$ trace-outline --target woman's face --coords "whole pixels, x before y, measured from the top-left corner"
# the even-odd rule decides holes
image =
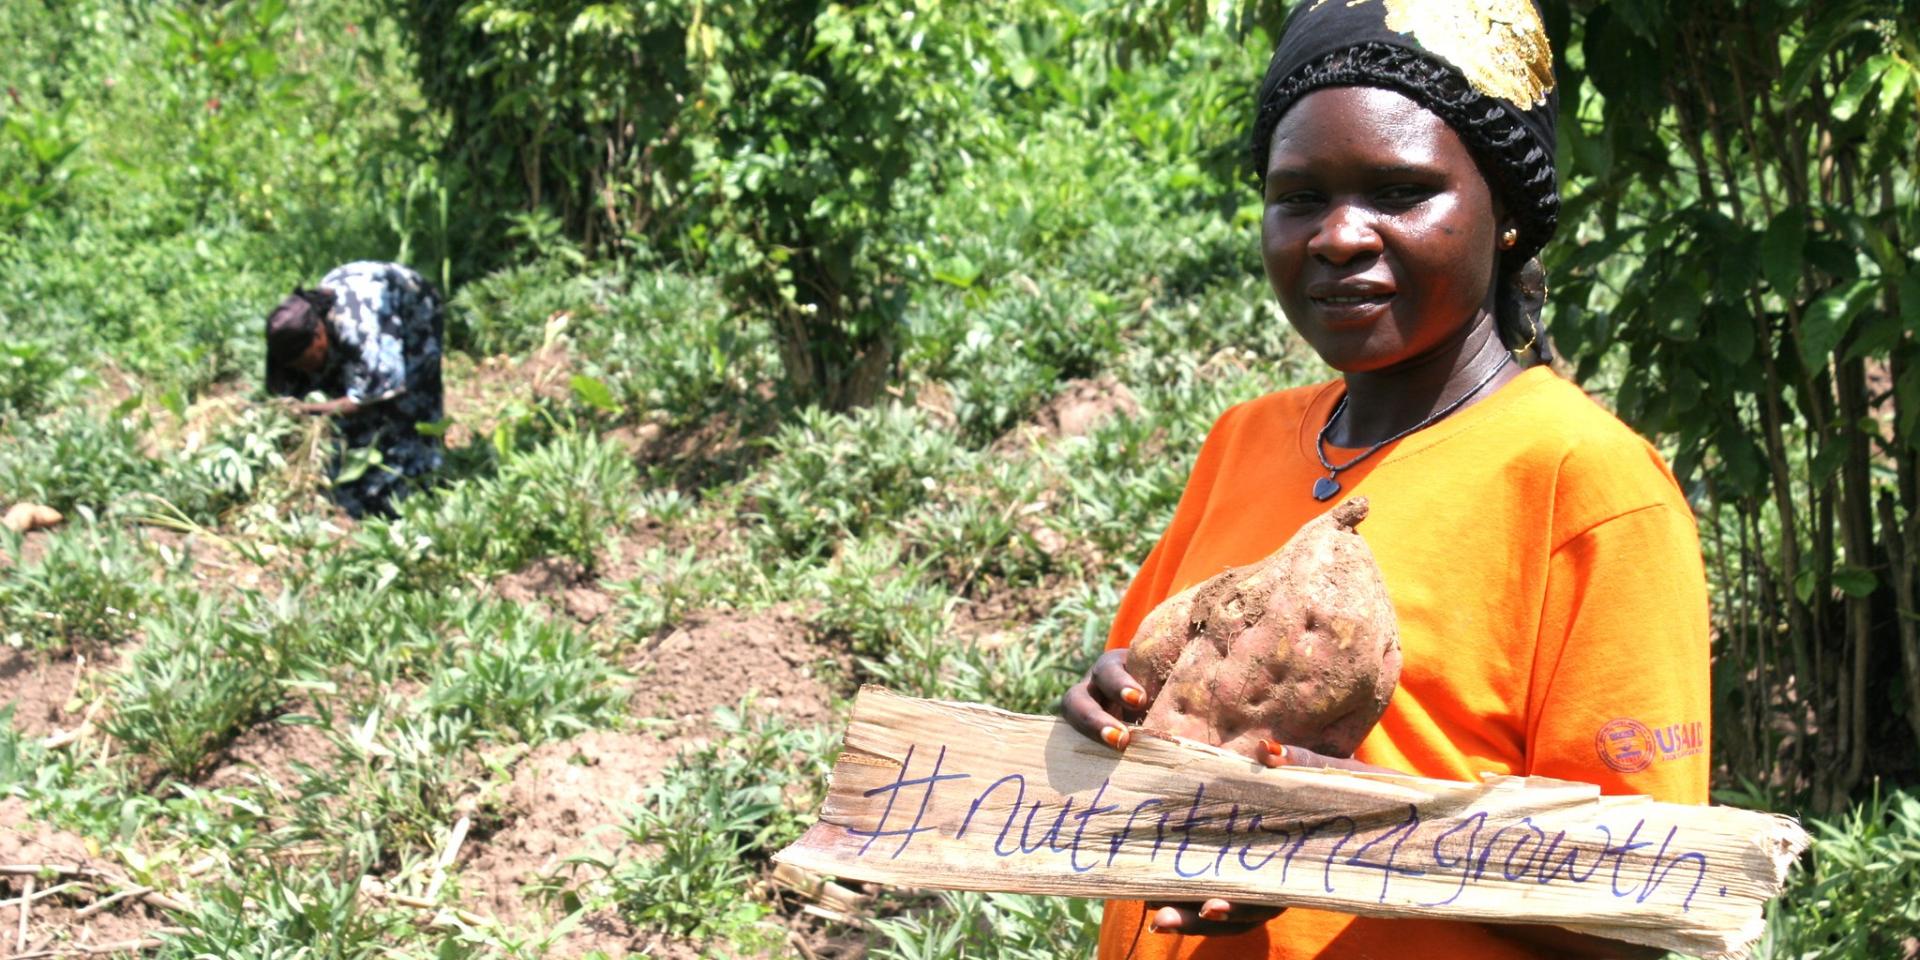
[[[1265,176],[1262,254],[1269,281],[1291,323],[1328,364],[1343,372],[1382,372],[1421,358],[1464,336],[1484,310],[1491,314],[1500,222],[1492,193],[1462,141],[1441,119],[1399,93],[1366,86],[1317,90],[1298,101],[1284,116],[1273,133]]]
[[[315,325],[314,334],[305,351],[290,364],[293,368],[309,375],[317,373],[324,368],[330,344],[326,323],[323,321]]]

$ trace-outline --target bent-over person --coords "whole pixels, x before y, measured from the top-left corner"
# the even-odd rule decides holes
[[[302,414],[333,417],[339,441],[331,461],[332,499],[352,516],[391,513],[394,504],[443,462],[441,438],[418,427],[442,419],[441,344],[444,300],[416,271],[396,263],[361,261],[338,266],[326,274],[315,289],[296,289],[267,316],[266,386],[271,394],[292,399],[293,409]],[[378,451],[371,463],[350,463],[349,450]],[[307,401],[316,392],[327,399]]]

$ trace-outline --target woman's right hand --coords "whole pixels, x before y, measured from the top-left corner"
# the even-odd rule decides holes
[[[1076,730],[1117,750],[1124,750],[1130,738],[1124,716],[1142,714],[1148,705],[1144,686],[1126,671],[1127,649],[1116,649],[1102,654],[1092,665],[1084,678],[1068,690],[1063,700],[1063,716]]]

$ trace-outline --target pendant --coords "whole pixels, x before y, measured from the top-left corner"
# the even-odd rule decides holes
[[[1340,484],[1331,476],[1316,479],[1312,488],[1312,495],[1316,501],[1325,501],[1330,499],[1340,491]]]

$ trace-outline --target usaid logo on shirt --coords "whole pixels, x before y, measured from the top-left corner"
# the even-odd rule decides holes
[[[1705,739],[1702,722],[1697,721],[1674,723],[1655,728],[1631,718],[1619,718],[1608,722],[1595,735],[1595,748],[1600,757],[1610,768],[1623,773],[1641,772],[1657,761],[1669,761],[1697,755],[1705,749]]]

